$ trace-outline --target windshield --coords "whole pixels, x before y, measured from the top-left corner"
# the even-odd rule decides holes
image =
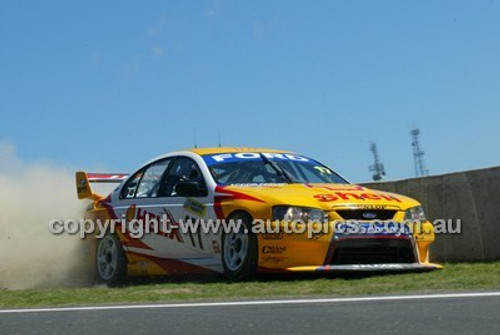
[[[288,153],[253,153],[246,152],[242,153],[231,153],[207,155],[202,156],[217,184],[226,185],[236,184],[299,183],[328,183],[347,184],[348,182],[329,168],[314,160],[306,157]]]

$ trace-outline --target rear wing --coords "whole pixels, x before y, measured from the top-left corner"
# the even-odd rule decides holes
[[[90,183],[120,183],[129,176],[128,174],[114,173],[87,173],[83,171],[78,171],[75,176],[76,182],[77,194],[79,199],[88,199],[97,200],[103,198],[100,195],[93,193],[91,188]]]

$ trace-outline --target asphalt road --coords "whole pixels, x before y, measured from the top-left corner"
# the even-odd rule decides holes
[[[429,298],[382,297],[379,299],[371,297],[366,300],[356,298],[295,301],[275,301],[232,303],[171,305],[133,306],[108,307],[98,310],[92,308],[71,310],[17,311],[0,311],[0,334],[161,334],[337,334],[500,334],[500,295],[497,291],[496,296],[436,296]]]

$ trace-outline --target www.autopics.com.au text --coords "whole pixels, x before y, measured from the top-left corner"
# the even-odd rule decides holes
[[[372,235],[376,234],[397,235],[427,234],[431,231],[423,222],[407,220],[402,222],[388,221],[360,221],[356,220],[328,221],[304,221],[300,220],[288,221],[254,219],[249,228],[240,220],[185,219],[174,223],[169,216],[165,215],[159,220],[154,217],[145,216],[145,218],[128,220],[124,217],[120,219],[54,219],[49,222],[48,228],[51,233],[57,235],[63,234],[78,235],[83,239],[89,235],[93,235],[97,238],[103,238],[107,232],[113,233],[117,230],[127,234],[133,238],[141,238],[147,234],[161,234],[165,235],[181,233],[185,234],[201,232],[205,234],[212,234],[236,232],[263,234],[306,234],[309,239],[331,233],[332,229],[335,235]],[[435,234],[460,234],[462,230],[462,223],[460,219],[437,219],[432,222]]]

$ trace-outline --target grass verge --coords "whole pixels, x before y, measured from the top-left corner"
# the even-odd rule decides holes
[[[134,303],[169,302],[211,300],[225,300],[267,298],[279,298],[326,296],[371,295],[375,294],[460,291],[483,290],[500,290],[500,263],[461,263],[459,264],[446,264],[443,270],[421,273],[411,273],[362,276],[344,276],[340,277],[313,275],[266,276],[254,281],[240,282],[228,282],[218,278],[178,278],[150,281],[118,288],[110,288],[103,286],[80,288],[44,289],[32,290],[0,291],[0,308],[47,306],[63,306]]]

